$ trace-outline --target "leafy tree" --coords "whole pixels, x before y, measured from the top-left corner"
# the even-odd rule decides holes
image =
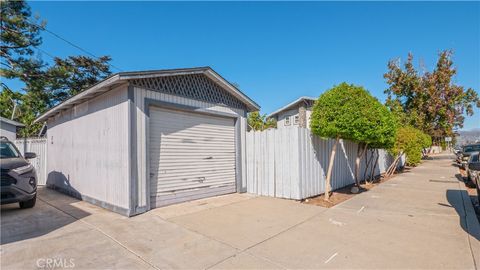
[[[413,62],[413,55],[409,54],[406,62],[402,68],[399,61],[390,61],[388,64],[388,71],[384,76],[390,86],[385,92],[388,96],[386,104],[391,110],[398,113],[402,112],[404,115],[402,124],[406,125],[410,125],[427,133],[438,142],[445,136],[454,136],[454,128],[463,127],[464,117],[464,113],[468,116],[473,115],[473,110],[474,106],[480,107],[480,100],[477,93],[471,88],[466,89],[462,86],[457,85],[452,81],[457,72],[453,65],[452,57],[453,53],[449,50],[445,50],[440,53],[435,69],[431,72],[427,72],[420,74],[415,68]]]
[[[267,119],[265,114],[263,115],[262,115],[257,111],[248,114],[247,122],[250,130],[259,131],[260,131],[271,128],[276,128],[277,123],[276,123],[275,119],[269,118]]]
[[[429,147],[431,144],[431,137],[427,134],[418,129],[411,126],[406,126],[398,129],[396,138],[395,143],[392,148],[389,149],[389,152],[395,157],[394,161],[391,165],[387,170],[386,175],[388,176],[392,175],[395,171],[398,165],[398,163],[402,155],[405,154],[406,158],[406,164],[411,166],[415,166],[419,164],[422,157],[423,149]]]
[[[32,20],[30,7],[23,1],[0,1],[1,12],[0,25],[1,30],[0,34],[1,40],[0,50],[1,62],[1,66],[0,70],[2,77],[9,78],[17,78],[30,79],[39,77],[38,69],[44,64],[42,62],[30,57],[35,54],[33,48],[40,45],[42,42],[40,35],[40,28],[45,25],[45,22],[35,22],[39,19]]]
[[[13,110],[14,106],[13,104],[17,102],[15,101],[20,99],[22,95],[7,88],[5,88],[0,94],[0,108],[1,116],[2,116],[9,119],[13,116]]]
[[[14,117],[27,126],[21,130],[20,136],[35,136],[41,128],[43,124],[33,124],[34,119],[40,114],[62,101],[83,90],[100,80],[110,75],[109,66],[110,57],[106,56],[95,59],[83,56],[71,56],[66,59],[54,58],[54,65],[49,65],[35,55],[35,51],[42,44],[41,33],[45,27],[46,23],[38,18],[32,18],[31,9],[25,1],[1,1],[1,19],[0,24],[1,34],[0,54],[1,58],[0,75],[7,80],[1,83],[2,91],[0,95],[0,115],[11,119],[14,103],[18,104]],[[7,84],[13,80],[20,80],[23,84],[22,89],[13,89]]]
[[[315,103],[312,114],[310,123],[312,132],[317,135],[324,138],[334,138],[335,142],[331,152],[328,170],[327,169],[325,199],[328,200],[331,187],[331,175],[337,146],[340,139],[347,139],[359,143],[359,149],[356,162],[356,182],[358,186],[358,168],[360,163],[360,159],[369,143],[375,146],[385,144],[392,144],[396,126],[394,118],[386,108],[366,90],[362,87],[343,83],[336,86],[322,94]]]
[[[99,78],[103,78],[108,77],[111,73],[108,62],[112,59],[108,56],[103,56],[97,59],[83,56],[70,56],[66,59],[56,58],[54,60],[55,65],[48,69],[48,73],[52,79],[48,89],[52,94],[55,102],[61,102],[89,87],[93,85],[99,81]]]

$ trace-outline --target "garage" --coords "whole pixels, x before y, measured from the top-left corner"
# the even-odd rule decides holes
[[[233,118],[223,117],[204,114],[162,109],[154,106],[150,111],[150,193],[152,203],[157,207],[174,203],[235,192],[236,188],[235,177],[235,127]]]
[[[181,202],[236,192],[246,192],[246,175],[245,146],[248,112],[259,110],[259,106],[241,91],[209,67],[128,72],[114,74],[53,108],[36,119],[37,123],[47,123],[47,187],[51,188],[127,216],[137,215],[154,208]]]

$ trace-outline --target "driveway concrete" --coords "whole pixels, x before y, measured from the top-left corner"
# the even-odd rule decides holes
[[[480,229],[463,186],[454,175],[459,171],[451,165],[451,159],[438,159],[428,161],[416,168],[330,209],[300,203],[295,201],[255,196],[247,194],[234,194],[190,202],[156,209],[135,217],[127,218],[47,189],[40,189],[37,205],[33,209],[21,210],[15,205],[2,205],[1,222],[1,269],[28,269],[45,268],[46,260],[51,259],[74,264],[76,269],[247,269],[312,268],[385,268],[474,269],[480,265]]]

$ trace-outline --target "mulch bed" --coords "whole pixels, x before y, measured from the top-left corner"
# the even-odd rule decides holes
[[[389,178],[384,178],[383,174],[378,178],[373,180],[373,182],[366,185],[364,181],[360,182],[360,191],[357,193],[352,193],[351,190],[354,184],[338,189],[332,192],[330,196],[330,201],[325,201],[324,199],[325,195],[323,194],[313,197],[302,200],[302,203],[324,207],[329,208],[348,200],[356,195],[361,193],[366,192],[380,184],[385,182],[395,177],[396,174],[406,172],[412,168],[407,167],[401,172],[397,172]]]

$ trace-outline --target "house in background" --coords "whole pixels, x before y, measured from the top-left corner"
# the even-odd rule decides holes
[[[307,128],[309,128],[311,114],[313,105],[316,99],[312,97],[304,97],[299,98],[296,100],[277,110],[268,115],[267,114],[267,118],[274,118],[277,122],[277,128],[283,128],[293,126],[297,126]]]
[[[246,191],[245,145],[246,135],[246,113],[259,110],[259,106],[242,92],[209,67],[116,73],[51,109],[39,117],[35,122],[46,122],[48,127],[47,138],[47,186],[64,192],[89,202],[128,216],[139,214],[153,208],[180,202],[230,193]]]
[[[7,137],[10,141],[14,141],[17,137],[17,129],[24,127],[24,124],[20,123],[16,121],[12,120],[2,117],[0,117],[0,128],[1,132],[0,135],[3,136]]]

